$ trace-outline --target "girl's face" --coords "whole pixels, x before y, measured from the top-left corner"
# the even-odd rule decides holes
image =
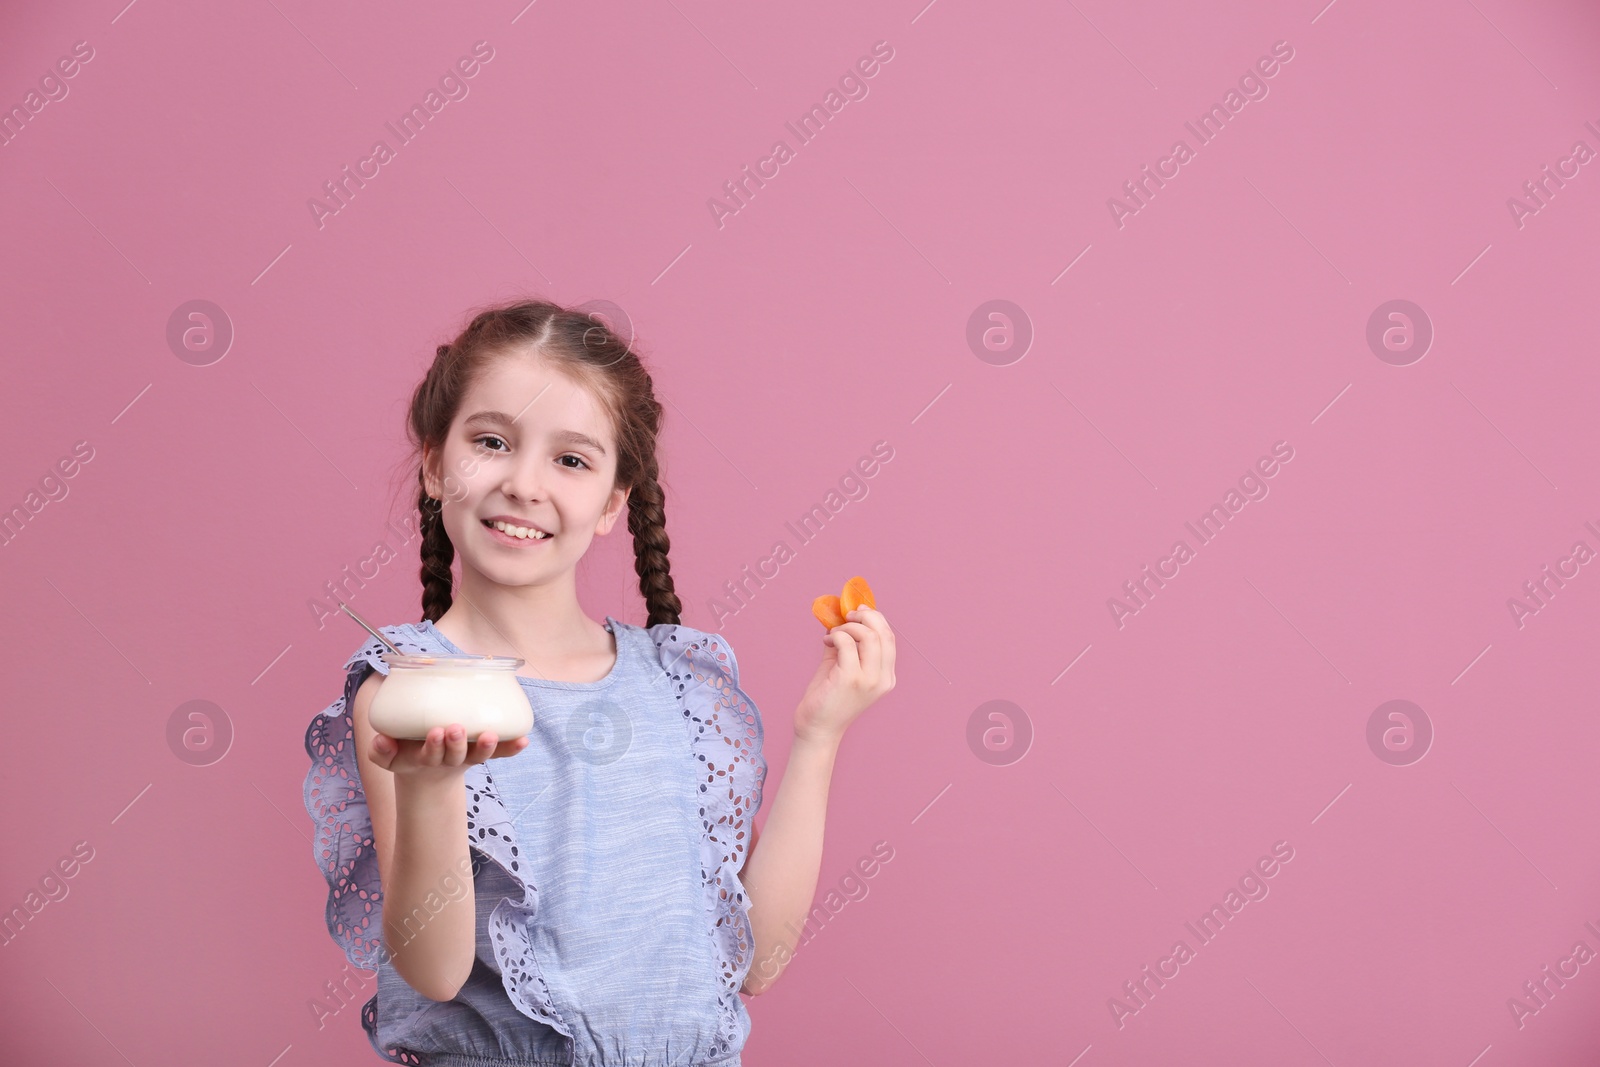
[[[518,353],[494,359],[463,399],[440,454],[428,456],[428,493],[443,502],[441,521],[465,568],[471,567],[495,583],[510,586],[535,584],[547,577],[574,569],[595,535],[608,533],[626,505],[628,491],[614,488],[616,448],[610,420],[595,395],[533,354]],[[549,539],[522,538],[490,528],[490,519],[548,532]]]

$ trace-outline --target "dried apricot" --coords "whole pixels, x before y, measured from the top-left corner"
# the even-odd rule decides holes
[[[845,615],[859,607],[875,608],[875,602],[869,585],[863,577],[855,576],[846,583],[840,596],[841,612]]]
[[[840,596],[829,595],[820,596],[815,599],[812,606],[813,614],[829,630],[847,621],[846,614],[859,607],[876,608],[875,600],[869,585],[863,577],[855,576],[846,582]]]
[[[841,602],[839,597],[831,594],[815,598],[812,607],[814,616],[829,630],[845,621],[841,609]]]

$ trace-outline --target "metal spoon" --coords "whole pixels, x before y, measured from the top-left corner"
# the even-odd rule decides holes
[[[405,654],[387,637],[369,624],[352,610],[343,601],[338,601],[339,607],[347,614],[370,633],[381,641],[392,651],[398,655]]]

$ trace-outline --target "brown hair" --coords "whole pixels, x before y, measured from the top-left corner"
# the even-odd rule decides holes
[[[432,365],[413,393],[407,425],[419,485],[417,503],[420,513],[423,620],[437,621],[452,604],[452,566],[456,552],[440,517],[441,501],[429,497],[424,476],[424,449],[440,455],[464,395],[492,360],[522,349],[532,349],[564,373],[593,389],[610,417],[618,446],[614,488],[628,488],[628,526],[635,547],[635,567],[648,611],[646,626],[680,622],[681,605],[670,574],[663,491],[660,485],[656,445],[664,409],[654,396],[652,380],[636,352],[591,310],[531,299],[480,310],[453,341],[438,346]]]

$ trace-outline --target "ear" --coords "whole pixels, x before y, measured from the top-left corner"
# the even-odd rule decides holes
[[[425,444],[423,448],[422,468],[424,475],[424,487],[429,496],[435,499],[442,499],[442,480],[438,474],[437,467],[438,453]]]
[[[609,533],[619,517],[625,510],[631,493],[631,489],[615,489],[606,509],[601,518],[596,530],[597,534],[603,536]]]

